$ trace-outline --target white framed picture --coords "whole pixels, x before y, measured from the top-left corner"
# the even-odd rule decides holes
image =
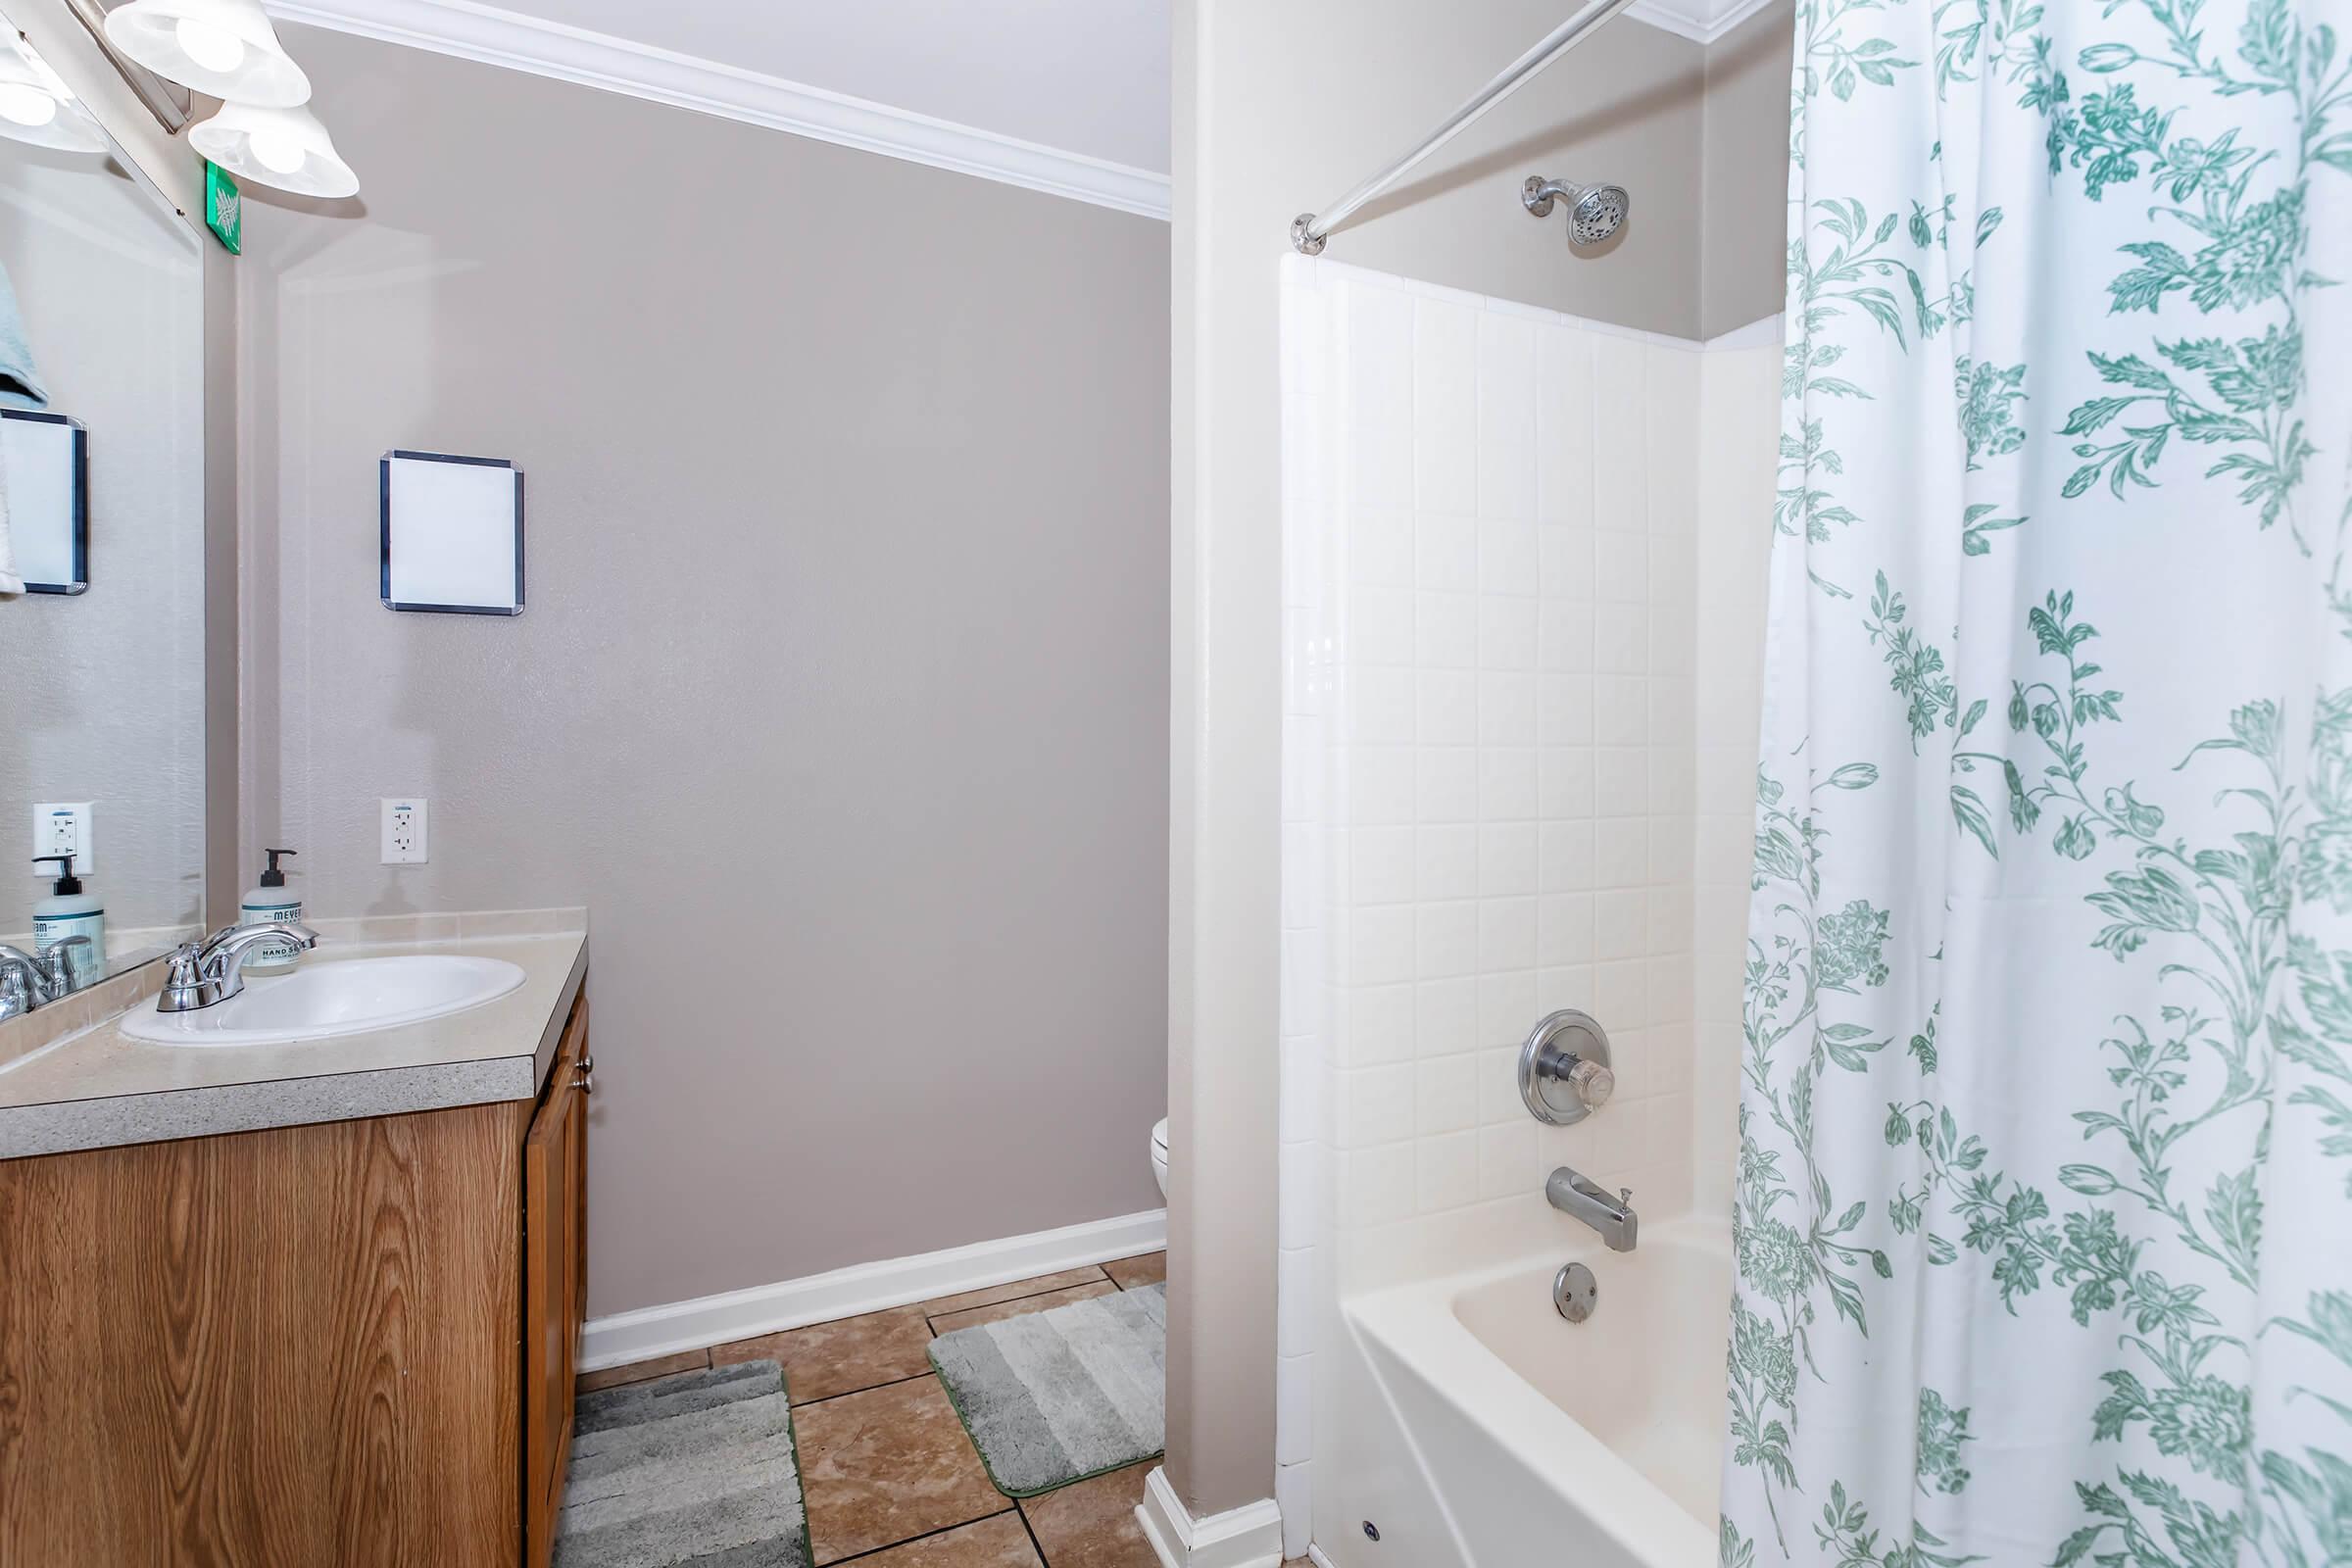
[[[525,584],[523,473],[510,461],[394,449],[380,461],[381,543],[380,594],[385,607],[395,611],[514,616],[523,612]]]
[[[18,574],[30,594],[82,595],[89,587],[89,519],[87,432],[77,420],[42,411],[0,409],[0,474],[4,474],[8,522]]]

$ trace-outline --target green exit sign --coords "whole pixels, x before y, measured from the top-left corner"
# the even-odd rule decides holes
[[[228,173],[208,160],[206,166],[205,218],[207,225],[228,252],[234,255],[241,255],[242,215],[240,194],[236,183]]]

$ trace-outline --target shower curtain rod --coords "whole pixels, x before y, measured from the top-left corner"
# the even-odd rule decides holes
[[[1303,213],[1291,224],[1291,242],[1302,255],[1320,255],[1332,230],[1568,50],[1584,41],[1635,0],[1593,0],[1531,48],[1456,109],[1413,148],[1341,197],[1325,213]]]

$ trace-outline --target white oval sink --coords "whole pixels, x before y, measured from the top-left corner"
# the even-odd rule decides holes
[[[523,983],[524,970],[501,959],[440,955],[400,956],[307,962],[289,976],[249,976],[240,995],[207,1008],[166,1015],[145,1004],[122,1017],[122,1034],[148,1042],[193,1046],[252,1045],[336,1037],[410,1024],[458,1012],[500,998]]]

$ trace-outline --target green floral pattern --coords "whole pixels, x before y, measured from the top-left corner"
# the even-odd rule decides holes
[[[1845,1568],[2310,1568],[2352,1564],[2352,0],[1797,0],[1786,355],[1768,671],[1746,968],[1720,1555],[1725,1568],[1798,1563]]]

